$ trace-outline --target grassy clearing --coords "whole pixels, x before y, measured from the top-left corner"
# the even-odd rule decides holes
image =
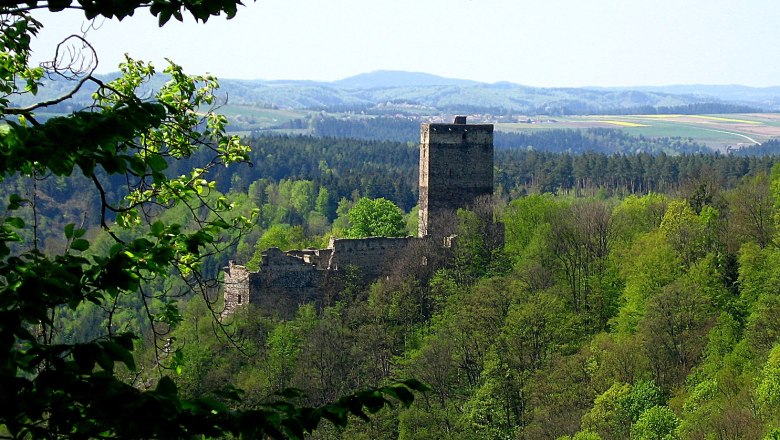
[[[262,129],[278,125],[295,119],[299,119],[306,116],[308,112],[289,110],[269,109],[250,106],[236,105],[227,104],[219,109],[220,113],[228,117],[231,122],[241,126],[241,129],[247,130],[256,129]]]

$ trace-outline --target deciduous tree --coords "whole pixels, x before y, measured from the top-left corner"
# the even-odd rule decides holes
[[[350,225],[346,232],[349,238],[356,238],[380,236],[385,237],[402,237],[405,233],[405,224],[403,220],[403,213],[397,206],[385,198],[371,199],[364,197],[358,200],[352,208],[348,211],[347,215]]]

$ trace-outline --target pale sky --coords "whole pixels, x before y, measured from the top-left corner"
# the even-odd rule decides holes
[[[115,71],[125,52],[138,59],[153,61],[161,69],[165,56],[183,65],[188,73],[210,73],[222,78],[319,80],[330,81],[380,69],[424,72],[447,77],[490,82],[505,81],[539,87],[618,86],[689,84],[738,84],[754,86],[780,86],[780,0],[392,0],[247,0],[233,20],[216,17],[203,24],[171,22],[161,29],[146,9],[123,21],[107,21],[87,34],[100,56],[99,73]],[[68,34],[79,33],[83,20],[77,15],[60,13],[39,15],[45,26],[35,46],[38,60],[51,56],[57,41]]]

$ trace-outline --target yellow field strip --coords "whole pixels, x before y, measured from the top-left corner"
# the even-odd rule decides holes
[[[650,125],[645,124],[641,124],[630,122],[623,121],[607,120],[596,120],[593,122],[597,122],[610,124],[627,127],[646,127]]]
[[[688,117],[709,120],[727,122],[731,122],[749,124],[761,125],[763,123],[761,122],[748,120],[736,119],[720,117],[713,116],[695,115],[688,115]]]

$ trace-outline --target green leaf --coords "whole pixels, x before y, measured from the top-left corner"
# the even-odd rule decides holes
[[[70,239],[74,237],[74,232],[75,224],[71,223],[70,223],[65,226],[64,231],[66,239]]]
[[[386,390],[394,397],[404,404],[406,406],[410,405],[414,400],[414,395],[406,387],[402,386],[395,387],[391,387]]]
[[[74,361],[82,371],[91,372],[94,368],[96,362],[100,352],[94,344],[79,344],[74,347],[72,352]]]
[[[156,154],[154,154],[147,157],[146,160],[152,170],[156,172],[160,172],[168,168],[168,165],[163,157]]]
[[[114,368],[114,360],[105,349],[98,351],[97,362],[103,370],[107,372],[112,373]]]
[[[289,399],[296,399],[305,395],[302,390],[295,388],[286,388],[274,394]]]
[[[346,427],[348,420],[347,413],[346,409],[340,406],[333,405],[329,405],[323,408],[322,416],[338,427]]]
[[[430,386],[418,380],[414,379],[407,379],[399,382],[414,391],[425,392],[430,391]]]
[[[135,363],[132,354],[131,350],[127,349],[118,343],[111,341],[107,341],[102,344],[108,352],[113,355],[114,359],[116,359],[124,363],[131,371],[135,371]]]
[[[58,12],[63,10],[68,7],[71,3],[71,0],[49,0],[48,3],[48,7],[51,12]]]
[[[157,221],[152,224],[151,228],[151,232],[153,236],[159,237],[162,233],[164,231],[165,227],[164,223],[160,221]]]
[[[9,217],[5,218],[5,223],[9,225],[18,229],[22,229],[26,226],[25,225],[24,221],[20,218],[16,217]]]
[[[26,202],[27,200],[22,198],[17,194],[12,194],[9,198],[9,204],[7,209],[10,210],[16,210],[20,208],[22,203]]]
[[[75,239],[71,244],[70,248],[79,251],[84,251],[88,249],[90,245],[88,241],[84,239]]]
[[[206,406],[213,411],[224,413],[229,411],[229,408],[224,404],[210,397],[206,396],[207,397],[200,398],[198,401]]]
[[[134,347],[133,342],[137,337],[132,333],[122,333],[114,337],[114,342],[118,343],[122,347],[128,350],[132,351]]]

